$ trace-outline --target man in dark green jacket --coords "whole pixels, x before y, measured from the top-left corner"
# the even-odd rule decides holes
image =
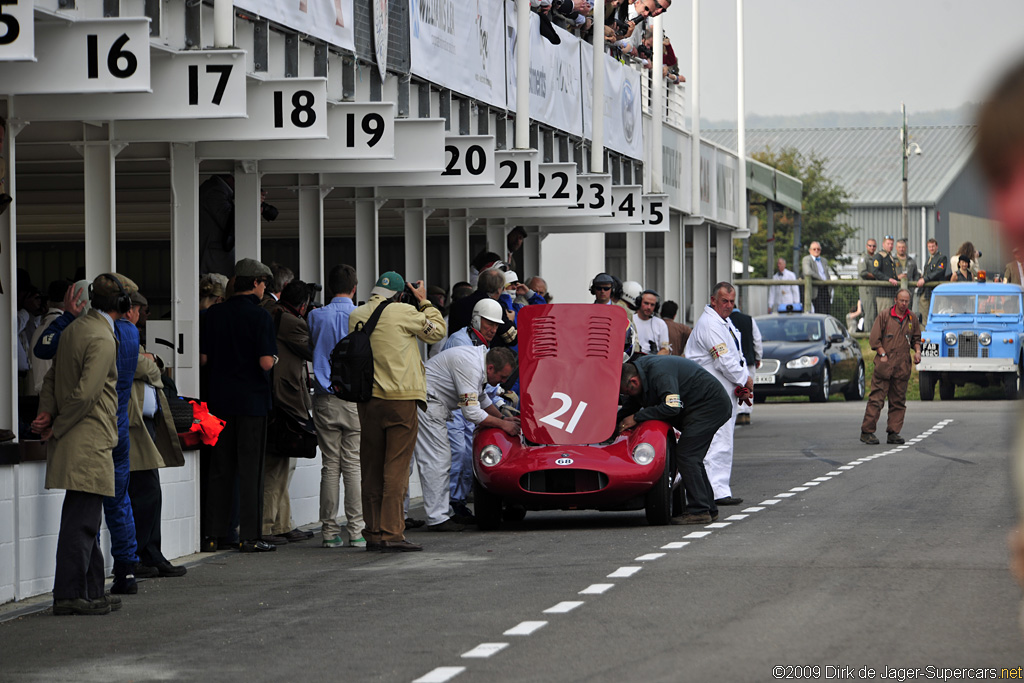
[[[674,524],[706,524],[718,517],[718,511],[703,462],[715,433],[732,417],[731,398],[717,379],[695,362],[679,356],[644,356],[622,366],[620,392],[630,397],[621,413],[619,432],[624,431],[645,420],[663,420],[681,432],[676,447],[676,461],[686,496],[686,513],[672,520]]]
[[[929,257],[923,268],[923,274],[918,282],[919,296],[919,310],[922,326],[926,324],[929,309],[932,290],[936,285],[949,280],[951,273],[947,257],[939,251],[937,241],[931,237],[927,242]]]

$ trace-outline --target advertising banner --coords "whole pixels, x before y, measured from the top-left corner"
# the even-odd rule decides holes
[[[640,73],[605,54],[604,117],[604,147],[638,160],[643,157],[643,142]],[[593,47],[584,41],[581,46],[583,89],[584,137],[592,139]]]
[[[539,34],[539,17],[531,11],[530,20],[530,118],[561,129],[578,136],[583,135],[582,104],[582,90],[580,64],[580,40],[562,29],[555,27],[562,42],[555,46]],[[516,111],[516,59],[515,12],[513,3],[508,2],[506,20],[510,35],[506,60],[508,77],[507,96],[507,108],[511,111]]]
[[[273,21],[350,51],[355,50],[353,33],[354,15],[353,0],[234,0],[234,6],[254,13],[265,19]]]
[[[452,0],[411,0],[410,12],[411,62],[412,73],[459,93],[501,108],[505,108],[505,19],[502,2],[498,0],[471,0],[467,2]]]

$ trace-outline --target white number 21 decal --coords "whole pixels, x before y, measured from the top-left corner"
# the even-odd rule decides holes
[[[559,400],[562,404],[557,410],[549,414],[539,418],[539,421],[546,423],[559,429],[563,429],[568,433],[572,434],[588,404],[583,401],[579,403],[570,420],[568,426],[564,426],[563,421],[558,419],[571,408],[573,402],[571,397],[566,394],[559,392],[553,392],[551,398]]]

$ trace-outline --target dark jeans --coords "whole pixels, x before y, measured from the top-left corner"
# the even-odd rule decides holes
[[[266,434],[266,416],[222,415],[226,425],[213,449],[206,503],[210,512],[211,534],[219,538],[228,538],[231,534],[231,511],[234,483],[237,474],[238,481],[239,538],[243,541],[261,539],[263,503],[263,486]]]
[[[67,490],[63,504],[60,529],[58,535],[53,596],[55,600],[66,599],[98,599],[104,597],[104,557],[97,539],[102,517],[103,495]]]

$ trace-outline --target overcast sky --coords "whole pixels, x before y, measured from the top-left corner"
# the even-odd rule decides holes
[[[914,112],[958,107],[965,102],[980,100],[986,87],[1008,61],[1024,54],[1024,0],[861,0],[852,3],[833,0],[744,0],[746,83],[746,112],[767,115],[791,115],[830,111],[898,111],[901,100],[906,103],[911,124]],[[701,118],[709,119],[736,119],[736,0],[702,0],[700,7]],[[691,0],[676,0],[663,20],[685,76],[691,75]]]

